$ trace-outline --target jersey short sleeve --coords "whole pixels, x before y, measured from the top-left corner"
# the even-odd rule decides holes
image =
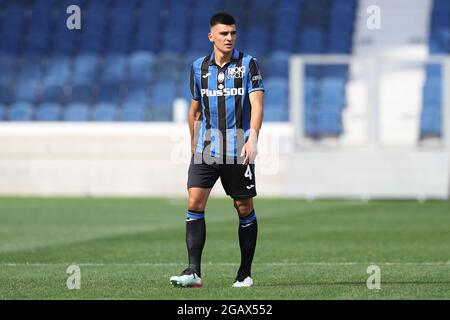
[[[248,89],[248,93],[259,90],[265,91],[265,89],[263,83],[262,75],[258,65],[255,59],[251,57],[249,64],[249,71],[247,83]]]
[[[194,68],[194,64],[191,65],[190,74],[190,87],[191,97],[194,101],[195,100],[199,101],[201,97],[200,96],[200,92],[198,82],[197,84]]]

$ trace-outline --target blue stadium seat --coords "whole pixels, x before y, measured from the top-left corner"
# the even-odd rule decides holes
[[[11,88],[12,84],[12,80],[16,77],[16,65],[17,67],[16,59],[13,55],[0,53],[0,71],[1,69],[0,76],[0,103],[9,104],[12,100],[13,96],[13,92]]]
[[[4,52],[14,54],[16,55],[22,52],[22,39],[24,35],[23,33],[25,25],[25,11],[21,4],[17,4],[12,3],[4,5],[6,6],[1,9],[2,18],[0,30],[0,52]]]
[[[269,49],[270,40],[270,36],[269,31],[263,30],[257,27],[250,27],[247,34],[247,40],[246,51],[255,56],[261,56],[267,53]]]
[[[134,20],[134,15],[135,11],[136,1],[119,1],[115,3],[115,5],[111,17],[110,31],[108,35],[108,43],[107,48],[108,52],[121,53],[125,53],[129,50],[131,42],[133,32]]]
[[[422,109],[420,123],[421,133],[421,137],[430,136],[441,136],[441,126],[442,82],[442,72],[440,64],[429,64],[425,66],[426,75],[426,79],[423,91]],[[441,54],[450,53],[450,7],[447,0],[434,0],[432,9],[428,42],[428,46],[430,54]]]
[[[65,27],[60,29],[63,30],[53,36],[53,54],[58,55],[70,55],[74,54],[78,47],[78,40],[80,36],[80,30],[69,30]]]
[[[105,84],[98,87],[98,93],[97,91],[96,101],[99,102],[111,102],[117,104],[121,102],[122,97],[122,93],[121,86],[118,84]]]
[[[307,53],[311,54],[316,53],[322,53],[324,46],[324,34],[320,29],[316,28],[305,28],[300,36],[300,46],[299,51],[303,53]]]
[[[263,74],[272,77],[283,77],[288,78],[289,62],[290,53],[283,51],[276,51],[271,54],[267,60],[266,68],[263,70]]]
[[[102,63],[100,82],[103,84],[116,84],[124,80],[125,76],[126,66],[126,60],[125,56],[121,55],[114,54],[110,54],[105,57]]]
[[[270,78],[270,77],[265,80],[266,95],[265,93],[265,110],[277,110],[278,116],[276,116],[276,119],[285,118],[288,108],[288,83],[286,78],[278,77]],[[276,114],[273,112],[269,112],[266,118],[271,121],[275,121],[275,118],[270,118]]]
[[[186,14],[187,11],[189,11],[189,3],[186,1],[181,1],[179,2],[171,2],[169,6],[169,10],[170,14],[178,18],[175,19],[169,19],[166,23],[165,35],[162,40],[162,50],[168,52],[181,53],[185,50],[187,43],[186,33],[185,31],[189,26],[188,16]]]
[[[41,100],[47,102],[52,102],[56,103],[63,104],[65,100],[65,94],[64,85],[55,84],[53,85],[45,85],[42,89],[42,93]]]
[[[284,110],[280,108],[276,109],[277,108],[266,108],[264,112],[264,121],[271,122],[283,122],[288,121],[288,113]]]
[[[39,21],[33,23],[28,34],[26,38],[27,49],[26,53],[31,53],[48,54],[50,51],[50,22],[44,22],[39,20]],[[49,14],[46,19],[51,19]]]
[[[84,33],[81,38],[80,53],[83,54],[89,54],[87,53],[95,54],[99,54],[101,53],[103,49],[104,35],[103,33],[97,34],[92,34]]]
[[[321,135],[338,135],[342,133],[341,113],[339,112],[323,111],[325,112],[319,112],[317,116],[317,133]]]
[[[273,106],[277,108],[275,109],[282,110],[287,110],[288,108],[288,100],[285,94],[282,94],[282,92],[272,91],[267,90],[267,92],[265,95],[265,105],[267,108],[271,108]]]
[[[110,4],[108,1],[100,0],[89,0],[88,5],[89,3],[89,7],[88,8],[97,12],[102,12],[107,11]]]
[[[280,50],[287,51],[292,53],[296,52],[299,45],[298,44],[298,39],[296,32],[290,31],[285,32],[281,31],[279,31],[275,33],[274,38],[274,47]]]
[[[166,107],[171,108],[175,97],[175,87],[173,84],[167,83],[158,83],[151,88],[150,103],[153,107]]]
[[[10,104],[13,100],[13,92],[12,87],[8,84],[6,84],[0,83],[0,103],[5,104]]]
[[[150,82],[153,78],[153,69],[155,62],[155,55],[149,52],[137,51],[130,55],[128,62],[128,82],[137,83],[146,83]]]
[[[28,79],[26,78],[20,78],[17,82],[15,88],[15,100],[17,101],[34,102],[36,99],[37,80],[32,78]]]
[[[289,19],[287,19],[287,25],[290,25],[290,28],[286,27],[282,24],[277,24],[276,26],[275,33],[273,37],[274,41],[273,46],[279,50],[293,52],[297,49],[298,45],[297,44],[297,31],[295,31],[299,29],[298,23],[296,18],[293,18],[291,23]]]
[[[78,56],[74,60],[74,64],[73,69],[74,71],[72,77],[72,84],[80,84],[93,83],[96,78],[97,74],[98,64],[98,56],[91,54],[83,54]]]
[[[163,18],[161,14],[155,15],[155,12],[161,12],[162,1],[143,1],[142,6],[138,12],[137,25],[137,34],[135,46],[134,51],[140,51],[138,50],[153,52],[159,52],[160,46],[160,31],[162,28],[162,22]]]
[[[141,30],[147,30],[146,28],[142,27],[138,33],[134,50],[139,51],[146,51],[155,53],[160,51],[159,34],[155,31],[151,31],[152,30],[158,30],[159,26],[154,29],[150,29],[150,31],[143,31]],[[153,19],[148,19],[151,20]]]
[[[328,78],[336,78],[341,80],[345,82],[348,76],[348,65],[324,65],[322,69],[322,76]]]
[[[318,96],[317,101],[317,107],[321,110],[326,110],[340,112],[343,107],[345,106],[345,100],[343,94],[340,92],[329,92],[327,91]]]
[[[11,54],[18,55],[20,54],[23,48],[22,49],[22,44],[21,37],[22,39],[22,34],[15,35],[10,33],[3,33],[1,34],[0,35],[0,52],[3,52]]]
[[[33,7],[32,5],[33,12],[37,10],[46,11],[51,10],[54,6],[56,1],[60,1],[58,0],[34,0],[33,3]]]
[[[146,120],[147,114],[146,108],[142,104],[130,103],[126,103],[128,104],[124,104],[120,110],[119,120],[121,121],[132,122],[141,122]]]
[[[181,57],[172,53],[161,53],[158,58],[156,62],[155,74],[155,78],[161,81],[176,81],[182,76],[181,71],[181,64],[180,66]]]
[[[423,92],[423,109],[428,109],[439,110],[441,109],[442,99],[442,91],[441,86],[440,84],[436,84],[432,82],[430,82],[425,84]]]
[[[111,17],[116,23],[112,25],[112,32],[118,34],[122,34],[128,31],[129,32],[132,25],[133,17],[135,10],[136,0],[135,2],[131,1],[116,1],[114,8],[113,8]],[[118,30],[121,28],[118,26],[122,26],[125,28],[122,30]]]
[[[113,33],[112,33],[108,35],[107,46],[107,52],[117,54],[127,54],[130,49],[131,45],[131,37],[130,35],[132,34],[131,30],[125,35],[120,35]]]
[[[7,109],[6,105],[5,105],[1,103],[0,104],[0,121],[5,121],[7,118]]]
[[[61,120],[61,105],[56,103],[44,103],[40,105],[39,105],[36,110],[36,120],[39,121],[57,121]]]
[[[15,78],[17,66],[17,61],[14,55],[6,54],[0,54],[0,85],[4,85],[11,84],[11,80]]]
[[[317,89],[318,85],[316,80],[314,79],[306,79],[304,83],[304,106],[306,111],[312,112],[313,108],[315,108],[315,106],[317,98]]]
[[[61,86],[65,84],[69,79],[71,72],[70,68],[71,66],[71,62],[70,58],[63,56],[57,56],[49,59],[46,73],[44,77],[44,86],[54,86],[56,85]]]
[[[431,18],[429,38],[428,40],[429,52],[432,54],[441,54],[450,53],[450,8],[448,1],[435,0],[433,3]]]
[[[427,64],[426,67],[426,74],[427,78],[430,78],[441,79],[442,75],[442,70],[441,65],[437,64]]]
[[[344,91],[345,87],[345,79],[341,78],[329,77],[325,77],[320,80],[319,86],[321,91],[324,92],[328,90],[335,90]]]
[[[91,103],[91,102],[93,98],[93,89],[91,85],[87,84],[81,84],[77,85],[72,85],[71,90],[70,100],[74,102]]]
[[[33,105],[27,102],[15,102],[10,106],[9,110],[8,119],[11,121],[32,121],[33,117],[34,110],[33,109]]]
[[[205,55],[209,53],[207,52],[212,52],[212,46],[210,42],[205,37],[205,33],[200,33],[202,34],[193,34],[191,38],[193,39],[189,43],[189,47],[191,52],[199,52],[198,56]]]
[[[340,54],[347,54],[351,53],[352,49],[352,43],[351,34],[342,32],[331,32],[329,35],[328,42],[326,46],[325,51],[329,53]]]
[[[191,96],[190,87],[187,83],[183,83],[183,82],[179,84],[176,91],[176,97],[178,97],[186,99],[189,104],[190,102]]]
[[[286,78],[280,77],[269,77],[265,79],[265,84],[264,84],[267,91],[271,91],[277,94],[281,94],[285,96],[287,96],[288,88],[288,81]]]
[[[317,113],[315,112],[305,112],[304,115],[303,126],[304,124],[304,134],[307,136],[312,137],[316,137],[318,133],[317,124]]]
[[[318,79],[322,74],[323,67],[321,65],[317,65],[307,64],[304,69],[304,77],[307,79]]]
[[[50,49],[49,45],[51,26],[52,28],[52,12],[51,1],[37,1],[33,3],[33,7],[31,11],[31,15],[28,20],[30,24],[28,33],[26,39],[28,46],[29,52],[40,53],[47,53]],[[50,2],[50,5],[46,4]]]
[[[15,34],[20,33],[25,23],[25,14],[26,10],[20,4],[16,4],[12,3],[13,4],[8,5],[4,8],[2,8],[2,26],[3,24],[2,32],[8,33],[12,32]]]
[[[76,102],[72,102],[67,105],[64,109],[63,119],[64,121],[79,122],[87,121],[89,120],[90,112],[89,107],[87,104]]]
[[[83,34],[90,36],[97,35],[101,35],[107,26],[108,19],[107,18],[107,10],[97,10],[94,8],[88,6],[85,10],[83,18]]]
[[[41,78],[42,74],[42,57],[38,55],[34,54],[28,54],[30,55],[25,55],[20,58],[21,61],[19,70],[18,71],[18,76],[29,80],[30,79],[37,79]]]
[[[422,112],[420,121],[421,121],[420,125],[421,129],[421,135],[422,137],[427,136],[441,136],[441,113],[437,112]]]
[[[318,101],[318,105],[320,109],[332,110],[338,112],[344,106],[345,102],[345,81],[341,79],[335,78],[326,78],[319,83]]]
[[[92,118],[93,121],[104,122],[117,121],[118,117],[118,111],[115,104],[104,102],[102,102],[95,105],[94,104]]]
[[[148,94],[149,86],[143,83],[138,84],[137,82],[136,84],[129,86],[128,87],[127,93],[124,97],[124,103],[126,102],[130,102],[137,103],[145,105],[148,103],[148,98],[149,100]]]

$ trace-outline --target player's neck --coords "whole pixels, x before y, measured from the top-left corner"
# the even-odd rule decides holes
[[[220,50],[215,49],[214,52],[214,58],[215,62],[218,66],[222,67],[227,63],[231,61],[232,53],[232,51],[228,53],[221,52]]]

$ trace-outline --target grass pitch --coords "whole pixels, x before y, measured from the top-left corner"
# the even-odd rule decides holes
[[[207,237],[203,258],[202,274],[205,287],[197,289],[171,288],[168,277],[178,274],[186,266],[185,229],[185,199],[102,199],[74,198],[66,199],[0,198],[0,299],[444,299],[450,299],[450,203],[443,201],[418,202],[412,201],[375,201],[366,203],[355,201],[307,201],[291,199],[266,199],[257,197],[255,203],[259,227],[259,238],[253,268],[254,288],[230,288],[239,264],[240,255],[237,234],[238,219],[230,199],[210,199],[206,212]],[[369,290],[365,284],[368,278],[367,267],[374,264],[381,268],[381,290]],[[81,289],[69,290],[66,285],[68,265],[79,265],[81,272]]]

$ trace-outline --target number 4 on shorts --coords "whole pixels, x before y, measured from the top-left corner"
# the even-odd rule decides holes
[[[251,181],[252,179],[252,173],[250,167],[250,165],[247,165],[247,168],[245,172],[244,177],[246,177],[250,179]]]

